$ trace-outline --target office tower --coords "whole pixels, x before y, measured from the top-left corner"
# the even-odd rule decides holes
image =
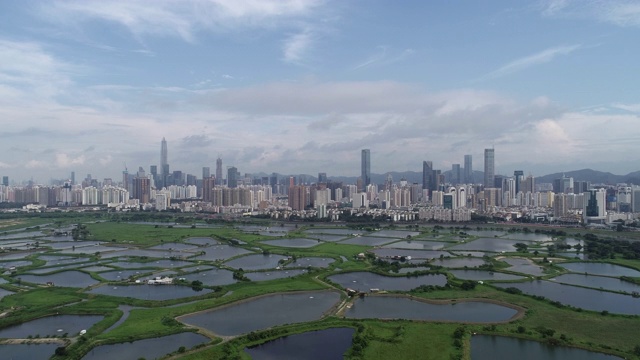
[[[318,183],[327,183],[327,177],[326,173],[319,173],[318,176]]]
[[[474,183],[473,174],[472,155],[464,155],[464,183],[468,184],[472,184]]]
[[[461,183],[461,171],[460,164],[452,164],[452,170],[451,179],[451,183],[454,185]]]
[[[2,180],[2,184],[5,186],[9,186],[9,177],[7,176],[3,176]]]
[[[168,154],[167,143],[165,138],[163,137],[161,144],[161,154],[160,169],[161,173],[160,186],[158,187],[167,187],[167,178],[169,175]]]
[[[591,186],[589,181],[574,181],[574,193],[577,194],[581,194],[589,190]]]
[[[484,187],[489,188],[494,186],[495,172],[495,153],[493,148],[489,149],[484,149]]]
[[[71,184],[74,185],[75,185],[75,173],[73,170],[71,173]]]
[[[535,178],[532,174],[528,175],[524,182],[524,185],[522,191],[525,193],[529,192],[533,194],[534,192],[535,194]]]
[[[362,191],[366,191],[366,187],[371,184],[370,151],[369,149],[363,149],[361,152],[361,168],[362,188],[361,186]]]
[[[232,188],[236,188],[238,183],[238,172],[236,167],[229,167],[228,170],[227,183],[228,187]]]
[[[525,173],[521,170],[516,170],[515,172],[514,170],[515,186],[515,194],[518,194],[521,190],[522,192],[521,184],[523,180],[524,174]]]
[[[223,185],[223,175],[222,164],[222,160],[219,156],[216,161],[216,183],[219,185]]]
[[[207,178],[211,176],[210,173],[210,167],[203,167],[202,170],[202,179]]]
[[[606,216],[606,191],[603,189],[596,190],[589,190],[584,193],[584,198],[583,219],[585,223],[592,222],[601,222],[605,220]]]
[[[433,172],[433,165],[431,161],[423,161],[422,185],[423,190],[424,189],[431,189],[433,180],[432,179],[433,175],[432,170]]]

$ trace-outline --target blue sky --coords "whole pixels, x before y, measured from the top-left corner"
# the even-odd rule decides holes
[[[535,175],[589,167],[621,174],[640,169],[640,95],[637,89],[640,48],[636,46],[640,33],[640,2],[622,0],[598,1],[547,0],[533,1],[383,1],[258,0],[136,1],[0,1],[0,119],[0,174],[19,179],[65,178],[73,170],[80,176],[119,177],[125,163],[130,170],[159,163],[160,139],[167,137],[171,168],[200,175],[202,165],[214,167],[217,156],[242,172],[327,173],[331,175],[358,175],[361,148],[371,148],[373,172],[420,170],[423,159],[434,161],[434,167],[449,170],[452,163],[463,163],[463,154],[474,154],[474,168],[481,170],[483,148],[495,146],[497,172],[507,174],[518,168]]]

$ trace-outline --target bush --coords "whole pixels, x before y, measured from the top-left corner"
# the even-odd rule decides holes
[[[513,287],[509,287],[505,289],[506,292],[512,294],[522,294],[522,291],[520,289]]]
[[[517,331],[518,333],[522,334],[526,332],[526,328],[523,326],[518,326]]]

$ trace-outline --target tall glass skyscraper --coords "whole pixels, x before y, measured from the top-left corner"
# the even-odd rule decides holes
[[[493,148],[489,149],[484,149],[484,188],[491,188],[495,187],[495,153]]]
[[[363,149],[361,153],[361,176],[363,187],[362,191],[366,191],[366,187],[371,184],[371,179],[370,156],[370,149]]]
[[[164,136],[161,142],[161,169],[160,167],[161,175],[161,182],[160,186],[162,187],[166,187],[167,178],[169,173],[168,157],[168,153],[167,142]]]
[[[216,161],[216,182],[218,185],[222,185],[223,183],[223,175],[222,164],[222,160],[219,156]]]
[[[472,155],[464,155],[464,179],[463,179],[466,184],[472,184],[474,183],[473,170],[472,159]]]

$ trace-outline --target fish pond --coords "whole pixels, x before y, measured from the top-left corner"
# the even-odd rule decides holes
[[[118,286],[106,285],[98,287],[89,291],[89,293],[106,295],[120,297],[129,297],[138,299],[160,301],[197,296],[201,296],[213,292],[209,289],[195,290],[188,286],[170,285],[152,285],[142,284],[140,285]]]
[[[365,292],[371,289],[375,289],[393,291],[408,291],[423,285],[444,286],[447,282],[446,276],[438,274],[434,275],[406,276],[385,276],[369,272],[350,272],[329,276],[328,279],[344,288],[350,288],[356,290]]]
[[[192,326],[202,327],[219,335],[229,336],[242,334],[279,325],[305,322],[319,319],[340,300],[340,293],[333,291],[318,291],[320,292],[286,293],[269,295],[243,301],[219,308],[180,317],[178,320]]]
[[[508,321],[517,315],[518,311],[513,308],[492,303],[477,301],[438,302],[434,303],[416,300],[401,296],[369,296],[361,298],[357,298],[351,307],[346,310],[345,316],[349,318],[363,319],[367,318],[390,319],[403,319],[437,321],[487,323]]]
[[[25,338],[38,336],[41,337],[62,336],[66,333],[69,336],[76,336],[82,330],[86,330],[90,328],[96,323],[102,320],[104,316],[92,315],[57,315],[55,316],[50,316],[7,327],[0,330],[0,338]]]
[[[142,358],[149,359],[155,359],[160,358],[167,354],[178,350],[183,345],[187,350],[197,345],[209,343],[210,339],[202,335],[190,332],[186,332],[167,336],[141,340],[125,343],[98,346],[90,350],[82,359],[85,360],[101,360],[124,359],[138,359]]]
[[[253,360],[342,360],[345,352],[351,347],[353,334],[355,330],[351,328],[332,328],[323,330],[302,333],[279,338],[251,348],[246,348],[245,352],[249,354]]]
[[[572,263],[562,264],[558,265],[572,272],[581,273],[586,273],[596,275],[620,277],[618,276],[640,277],[640,271],[626,267],[605,263],[576,262]]]

